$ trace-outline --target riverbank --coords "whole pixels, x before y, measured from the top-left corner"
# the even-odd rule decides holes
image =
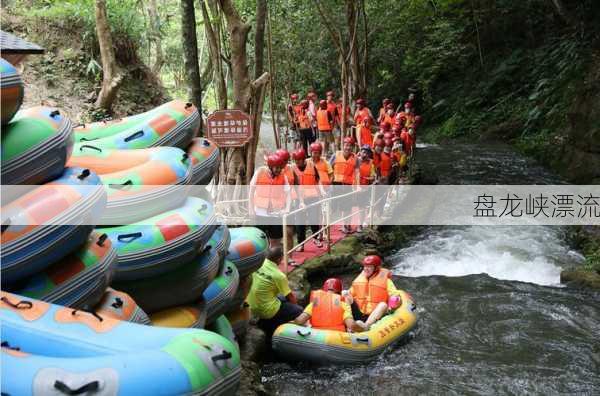
[[[600,227],[588,226],[578,226],[576,227],[571,227],[568,232],[571,244],[585,256],[585,264],[561,271],[561,282],[572,287],[582,287],[600,290]]]

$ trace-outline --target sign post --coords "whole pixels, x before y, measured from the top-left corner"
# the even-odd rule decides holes
[[[213,112],[207,119],[207,138],[214,142],[217,146],[222,148],[231,147],[239,147],[243,146],[252,138],[253,132],[250,116],[240,110],[221,110]]]

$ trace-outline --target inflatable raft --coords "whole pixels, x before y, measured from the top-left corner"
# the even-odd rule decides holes
[[[74,253],[62,260],[49,266],[43,271],[32,276],[16,293],[29,297],[52,303],[78,308],[86,307],[91,308],[100,301],[108,285],[110,284],[116,263],[117,254],[106,234],[100,234],[92,232],[86,243]]]
[[[15,67],[4,59],[0,58],[0,120],[2,125],[7,124],[14,116],[22,105],[24,94],[24,89],[22,80],[18,72]]]
[[[236,265],[241,277],[246,276],[257,270],[261,266],[265,259],[268,247],[268,240],[264,232],[257,228],[253,227],[240,227],[230,229],[231,241],[228,251],[227,259]]]
[[[95,309],[95,312],[100,315],[124,321],[148,325],[152,324],[148,316],[127,293],[108,288],[105,292],[102,299]]]
[[[100,184],[99,178],[86,169],[74,168],[67,168],[61,178],[29,192],[2,208],[1,215],[2,232],[1,271],[3,286],[36,273],[65,257],[86,241],[95,223],[99,219],[106,204],[106,193]]]
[[[180,149],[172,147],[163,147],[135,150],[109,150],[96,147],[91,144],[77,145],[67,165],[87,168],[98,174],[107,191],[108,198],[107,207],[99,224],[129,224],[180,206],[184,203],[187,196],[192,175],[191,162],[185,152]]]
[[[206,330],[208,330],[220,335],[225,338],[229,340],[233,343],[237,345],[236,335],[233,330],[232,326],[229,321],[225,315],[221,315],[212,323],[206,326]]]
[[[182,306],[170,308],[155,313],[150,316],[151,321],[154,326],[182,328],[204,328],[207,319],[205,307],[203,303],[202,306]]]
[[[204,291],[202,297],[206,303],[207,309],[207,323],[211,323],[219,316],[225,313],[229,309],[231,301],[235,295],[239,282],[239,274],[234,264],[226,260],[219,274]]]
[[[213,143],[207,139],[199,137],[193,139],[191,144],[186,150],[192,161],[193,173],[191,184],[198,185],[205,185],[209,184],[218,168],[220,153],[219,148]]]
[[[131,281],[114,282],[115,287],[130,294],[145,311],[150,313],[172,307],[190,304],[198,300],[206,288],[217,275],[223,260],[219,254],[218,246],[228,235],[226,226],[220,226],[213,234],[202,253],[190,262],[167,273],[149,278]],[[214,242],[216,248],[211,247]]]
[[[210,331],[144,326],[34,300],[2,292],[0,300],[0,317],[3,344],[1,372],[2,392],[11,395],[88,394],[123,395],[178,394],[234,394],[238,386],[240,375],[240,362],[238,348],[230,341]]]
[[[96,147],[103,149],[137,149],[158,146],[171,146],[185,149],[197,133],[200,125],[200,116],[195,106],[178,100],[174,100],[145,113],[112,121],[103,121],[76,127],[74,131],[76,144],[92,144]]]
[[[59,177],[62,173],[73,146],[72,124],[60,111],[54,108],[40,106],[21,111],[2,129],[1,162],[1,176],[3,185],[11,185],[22,184],[27,185],[42,184]],[[7,202],[7,198],[2,201]]]
[[[273,348],[278,354],[286,359],[294,361],[308,361],[316,363],[350,364],[364,362],[376,358],[388,347],[408,337],[411,331],[417,324],[416,306],[408,293],[402,292],[402,305],[392,313],[384,317],[374,324],[368,332],[350,333],[336,331],[315,329],[289,323],[279,326],[273,336],[272,342]]]
[[[239,285],[236,292],[234,296],[230,301],[228,305],[227,312],[237,310],[244,306],[243,305],[250,291],[252,284],[252,275],[248,275],[244,277],[240,277]]]
[[[114,280],[133,280],[146,278],[169,272],[194,259],[198,251],[202,249],[214,231],[216,226],[213,206],[208,202],[198,198],[189,197],[181,207],[129,225],[106,228],[98,228],[98,232],[106,233],[117,249],[119,260]]]

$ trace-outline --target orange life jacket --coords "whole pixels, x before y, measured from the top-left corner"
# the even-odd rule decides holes
[[[359,184],[362,185],[368,185],[373,183],[373,180],[370,179],[372,174],[372,167],[373,165],[371,161],[361,161],[359,168]]]
[[[374,152],[373,153],[373,160],[372,158],[373,163],[377,169],[380,169],[381,161],[381,154]]]
[[[300,192],[301,190],[304,198],[314,198],[319,196],[318,184],[316,176],[317,172],[313,164],[307,161],[304,171],[301,171],[295,164],[292,168],[298,179],[299,186]]]
[[[336,154],[333,168],[334,176],[334,182],[335,182],[347,185],[353,185],[355,180],[354,179],[354,173],[356,162],[356,158],[353,152],[347,160],[344,156],[343,151],[338,151]]]
[[[322,290],[311,291],[310,302],[313,304],[312,309],[312,313],[310,321],[313,328],[319,329],[339,331],[347,331],[344,322],[344,309],[343,311],[341,296],[337,294],[323,291]]]
[[[271,172],[267,167],[263,167],[258,170],[259,173],[256,180],[254,203],[255,207],[264,209],[268,211],[275,210],[280,210],[284,208],[286,203],[286,195],[283,187],[285,184],[286,178],[283,172],[273,178]]]
[[[390,126],[393,126],[395,121],[394,122],[394,117],[391,117],[387,114],[385,114],[383,118],[383,122],[385,123],[389,123]]]
[[[329,120],[329,114],[328,110],[324,109],[319,109],[317,112],[317,126],[320,132],[321,131],[325,131],[329,132],[332,130],[332,126]]]
[[[391,275],[389,270],[382,268],[380,268],[378,272],[369,279],[368,280],[362,271],[357,278],[352,282],[353,296],[354,300],[362,313],[367,315],[371,314],[377,305],[381,302],[387,302],[389,297],[387,290],[387,282]]]
[[[330,176],[328,172],[329,169],[326,162],[322,159],[319,160],[319,162],[315,163],[312,159],[312,158],[307,160],[307,164],[309,163],[313,165],[316,169],[319,175],[319,179],[321,183],[323,186],[330,185],[331,181]]]
[[[311,127],[311,122],[308,115],[308,112],[303,109],[302,108],[301,112],[297,115],[299,127],[301,129],[310,129]]]
[[[334,121],[334,123],[339,123],[339,116],[340,112],[338,112],[337,107],[337,105],[333,101],[331,102],[327,102],[327,110],[331,116],[331,117]]]
[[[366,144],[372,147],[373,145],[373,136],[370,128],[363,125],[359,125],[358,127],[360,130],[359,134],[361,146],[365,144]]]
[[[371,126],[372,122],[369,109],[365,107],[361,109],[356,111],[355,116],[355,121],[356,125],[362,125],[364,119],[369,119],[368,126]]]
[[[390,155],[384,152],[380,154],[382,155],[381,156],[380,173],[382,177],[386,177],[389,176],[392,168],[392,159]]]
[[[296,123],[298,120],[299,115],[302,113],[302,105],[298,104],[296,104],[292,106],[293,111],[295,118]]]

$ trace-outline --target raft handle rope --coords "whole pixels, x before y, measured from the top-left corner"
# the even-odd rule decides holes
[[[137,239],[141,237],[142,237],[142,232],[134,232],[136,233],[122,234],[118,235],[117,239],[119,242],[123,242],[127,243],[132,242]]]
[[[232,353],[228,351],[224,350],[223,350],[221,354],[213,356],[212,356],[211,360],[212,358],[213,363],[215,363],[220,360],[228,360],[232,357]]]
[[[20,349],[19,347],[15,347],[11,346],[10,345],[7,341],[2,341],[0,345],[0,347],[8,349],[15,351],[20,351]]]
[[[190,102],[187,102],[185,105],[185,109],[187,109],[193,106],[194,105]]]
[[[0,233],[4,233],[9,226],[10,228],[11,222],[10,217],[1,224],[1,228]]]
[[[101,322],[103,322],[104,319],[98,314],[96,312],[89,310],[78,309],[74,309],[72,312],[72,316],[75,316],[78,312],[82,312],[90,314],[96,318]]]
[[[122,299],[118,297],[116,297],[114,302],[110,305],[113,307],[117,309],[119,309],[123,307],[124,303]]]
[[[140,130],[129,136],[124,139],[125,142],[129,142],[133,140],[137,139],[144,136],[144,132]]]
[[[182,156],[182,163],[185,163],[187,161],[189,157],[187,153],[184,153]]]
[[[99,240],[95,243],[99,246],[101,247],[105,244],[104,243],[108,237],[109,236],[105,233],[104,233],[97,239]]]
[[[232,274],[233,273],[233,269],[229,266],[228,266],[225,271],[224,274],[228,276]]]
[[[76,177],[80,180],[83,180],[89,176],[90,176],[91,173],[89,169],[84,169],[81,173],[81,174]]]
[[[133,181],[131,180],[127,180],[127,181],[121,184],[109,184],[110,188],[122,190],[124,190],[128,188],[133,185]]]
[[[66,384],[60,380],[56,380],[53,387],[62,393],[69,395],[79,395],[84,394],[90,392],[95,392],[99,390],[99,381],[93,381],[86,384],[76,389],[72,389]]]
[[[29,309],[33,308],[33,304],[31,301],[23,300],[22,300],[17,303],[16,304],[12,302],[6,297],[1,297],[0,300],[1,301],[15,309]]]
[[[196,211],[200,214],[204,214],[205,210],[206,211],[208,207],[206,204],[202,204],[202,206]]]
[[[80,146],[80,151],[82,151],[86,148],[95,150],[99,152],[100,152],[104,151],[100,148],[96,146],[90,145],[85,144]]]
[[[51,118],[57,118],[55,117],[60,116],[60,112],[59,110],[55,110],[53,111],[49,114]]]
[[[364,338],[356,337],[355,340],[360,343],[369,344],[369,338]]]
[[[202,145],[206,147],[209,147],[210,146],[210,142],[208,140],[204,139],[202,142]]]
[[[303,337],[306,337],[311,335],[311,331],[307,331],[303,333],[302,330],[297,330],[297,334]]]

